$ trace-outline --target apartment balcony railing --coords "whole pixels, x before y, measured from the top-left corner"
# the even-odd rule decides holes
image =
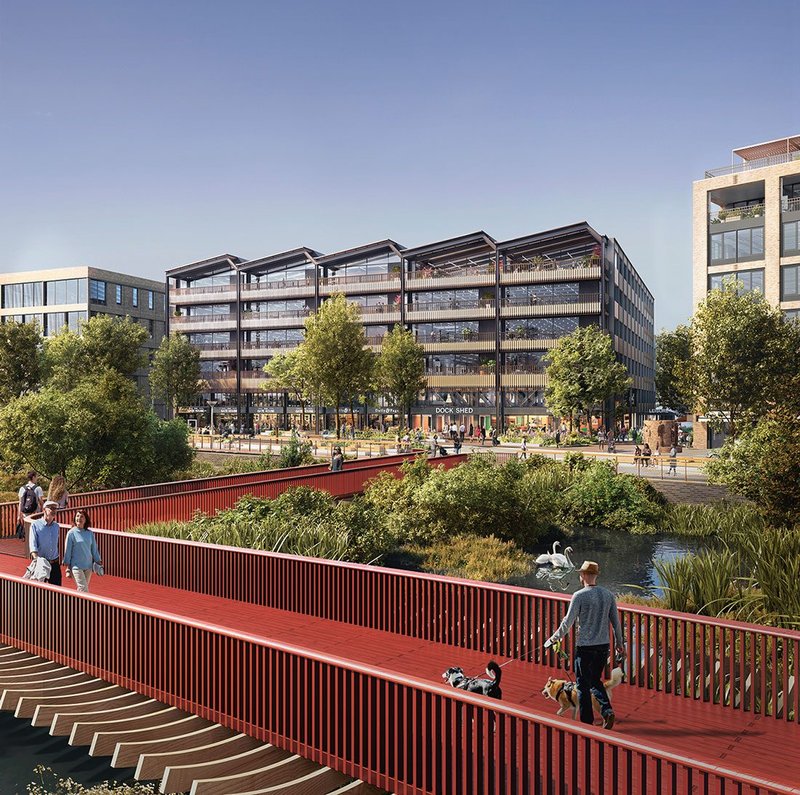
[[[557,282],[599,280],[602,274],[599,257],[586,264],[584,259],[557,260],[540,262],[523,262],[505,266],[500,275],[500,284],[546,283]]]
[[[234,327],[236,322],[236,313],[225,313],[223,314],[189,315],[173,315],[170,319],[170,324],[177,329],[182,330],[187,327],[210,330],[222,330],[222,328]]]
[[[227,284],[219,285],[178,288],[174,287],[169,287],[169,293],[170,299],[189,297],[213,296],[218,299],[225,294],[230,294],[231,300],[235,300],[236,288],[235,280]]]
[[[394,303],[392,304],[385,304],[366,306],[358,305],[359,311],[362,315],[399,315],[400,311],[400,303]]]
[[[385,335],[374,335],[366,337],[366,345],[374,349],[379,348],[382,344]]]
[[[494,367],[478,366],[473,367],[469,366],[454,366],[452,367],[444,366],[442,367],[437,367],[426,370],[426,376],[457,375],[494,375]]]
[[[765,210],[765,206],[763,202],[748,207],[721,209],[709,213],[709,223],[713,224],[755,218],[763,218]]]
[[[710,178],[748,171],[775,165],[779,165],[797,160],[800,160],[800,153],[796,151],[743,162],[727,166],[713,169],[705,171],[705,178]]]
[[[500,346],[502,351],[533,350],[546,350],[554,347],[562,335],[544,331],[538,331],[532,330],[528,333],[522,332],[506,332],[501,335],[501,342]]]
[[[800,197],[793,197],[791,198],[783,197],[782,202],[782,212],[793,212],[800,211]]]
[[[304,309],[288,310],[280,310],[269,312],[242,312],[241,322],[242,328],[249,328],[293,326],[302,326],[305,318],[312,314],[313,310],[309,308]]]
[[[241,348],[242,352],[249,352],[265,350],[277,350],[292,349],[298,346],[303,341],[293,340],[279,340],[275,341],[246,341],[241,343]]]
[[[406,278],[406,289],[440,289],[448,287],[483,286],[495,283],[495,266],[493,262],[485,264],[462,269],[445,271],[440,269],[429,267],[408,274]]]
[[[210,391],[219,391],[234,392],[236,389],[236,372],[214,373],[207,373],[201,372],[200,376],[200,380],[206,382]]]
[[[304,278],[300,279],[286,280],[272,282],[248,283],[242,285],[242,295],[250,299],[263,295],[290,294],[308,294],[314,292],[315,284],[314,278]]]
[[[541,316],[571,314],[600,313],[600,298],[599,294],[580,295],[531,297],[523,299],[504,299],[501,308],[501,317]]]
[[[415,303],[406,307],[406,320],[414,322],[476,318],[489,318],[494,316],[495,310],[495,299],[470,300],[457,300],[438,302]]]
[[[401,277],[399,272],[387,273],[368,274],[360,276],[349,275],[322,277],[320,281],[320,293],[327,295],[337,292],[353,292],[356,288],[358,292],[376,290],[390,292],[399,290]]]
[[[416,302],[408,307],[408,311],[419,312],[445,311],[452,310],[464,310],[487,309],[494,308],[495,301],[492,297],[491,299],[469,300],[454,300],[438,302]]]

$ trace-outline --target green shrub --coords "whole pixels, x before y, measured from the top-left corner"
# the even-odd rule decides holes
[[[648,482],[633,475],[616,474],[612,465],[605,462],[594,462],[586,469],[576,474],[576,478],[563,494],[562,516],[566,521],[584,525],[592,525],[627,530],[638,533],[655,532],[663,517],[665,500]]]
[[[38,781],[29,784],[27,788],[28,795],[151,795],[156,792],[155,785],[138,783],[132,784],[123,784],[108,781],[89,786],[84,786],[70,778],[63,779],[50,768],[43,765],[37,765],[33,772],[38,776]]]
[[[288,444],[282,447],[278,459],[278,468],[284,468],[297,467],[315,462],[312,452],[311,444],[307,442],[301,442],[296,436],[292,436]]]
[[[433,573],[462,578],[492,582],[506,582],[526,576],[532,569],[532,557],[517,547],[513,542],[500,540],[493,535],[479,536],[472,534],[462,534],[433,543],[429,546],[409,546],[404,549],[414,560],[421,570]]]

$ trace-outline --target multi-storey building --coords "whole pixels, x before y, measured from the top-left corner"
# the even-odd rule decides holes
[[[547,381],[543,358],[558,338],[582,326],[597,324],[610,333],[619,359],[626,364],[634,382],[629,394],[619,397],[629,408],[629,423],[654,406],[653,298],[617,242],[582,223],[499,243],[483,231],[408,249],[390,239],[327,255],[304,247],[249,262],[228,254],[167,271],[170,331],[186,334],[199,349],[209,392],[188,411],[203,415],[210,400],[222,416],[239,425],[284,425],[301,410],[288,395],[271,390],[262,366],[272,357],[301,343],[304,321],[330,295],[339,292],[360,306],[368,343],[378,352],[383,336],[398,322],[411,329],[425,352],[428,388],[412,411],[415,426],[440,429],[448,421],[479,425],[542,425],[548,422],[543,396]],[[358,424],[394,423],[393,407],[362,406]]]
[[[735,275],[749,290],[760,290],[769,302],[781,308],[788,317],[800,318],[800,135],[732,150],[732,165],[707,171],[704,178],[693,184],[693,292],[695,308],[726,276]]]
[[[0,323],[9,318],[22,322],[38,322],[45,336],[53,336],[65,327],[79,332],[80,321],[99,315],[118,317],[130,316],[148,330],[149,336],[143,347],[149,358],[158,347],[165,332],[165,292],[163,283],[151,280],[85,266],[0,274]],[[144,369],[136,373],[137,385],[142,394],[149,395],[148,372]]]

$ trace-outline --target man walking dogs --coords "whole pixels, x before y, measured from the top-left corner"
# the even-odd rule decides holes
[[[30,536],[30,552],[33,560],[40,556],[47,559],[51,565],[51,572],[48,580],[50,584],[58,586],[62,584],[59,554],[59,526],[55,519],[55,513],[59,506],[56,502],[47,500],[44,504],[44,517],[32,522]]]
[[[545,650],[562,639],[576,620],[578,621],[578,633],[574,663],[579,694],[580,720],[591,725],[594,720],[592,701],[593,694],[599,705],[603,719],[603,728],[611,729],[614,724],[614,713],[601,679],[602,673],[609,656],[609,623],[613,628],[618,654],[624,654],[624,640],[614,595],[608,590],[596,584],[600,565],[592,561],[584,561],[578,573],[583,587],[573,595],[567,614],[558,629],[544,644]]]

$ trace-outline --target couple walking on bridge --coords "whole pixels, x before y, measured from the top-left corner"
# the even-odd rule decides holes
[[[614,595],[608,590],[598,585],[599,565],[592,561],[584,561],[578,572],[583,587],[572,596],[567,614],[556,631],[544,644],[545,650],[558,645],[573,624],[578,621],[577,644],[575,650],[574,668],[576,673],[580,719],[583,723],[594,724],[593,697],[599,707],[603,720],[603,727],[610,729],[614,726],[615,716],[601,677],[610,653],[609,634],[609,623],[613,629],[618,657],[624,658],[624,638]]]

